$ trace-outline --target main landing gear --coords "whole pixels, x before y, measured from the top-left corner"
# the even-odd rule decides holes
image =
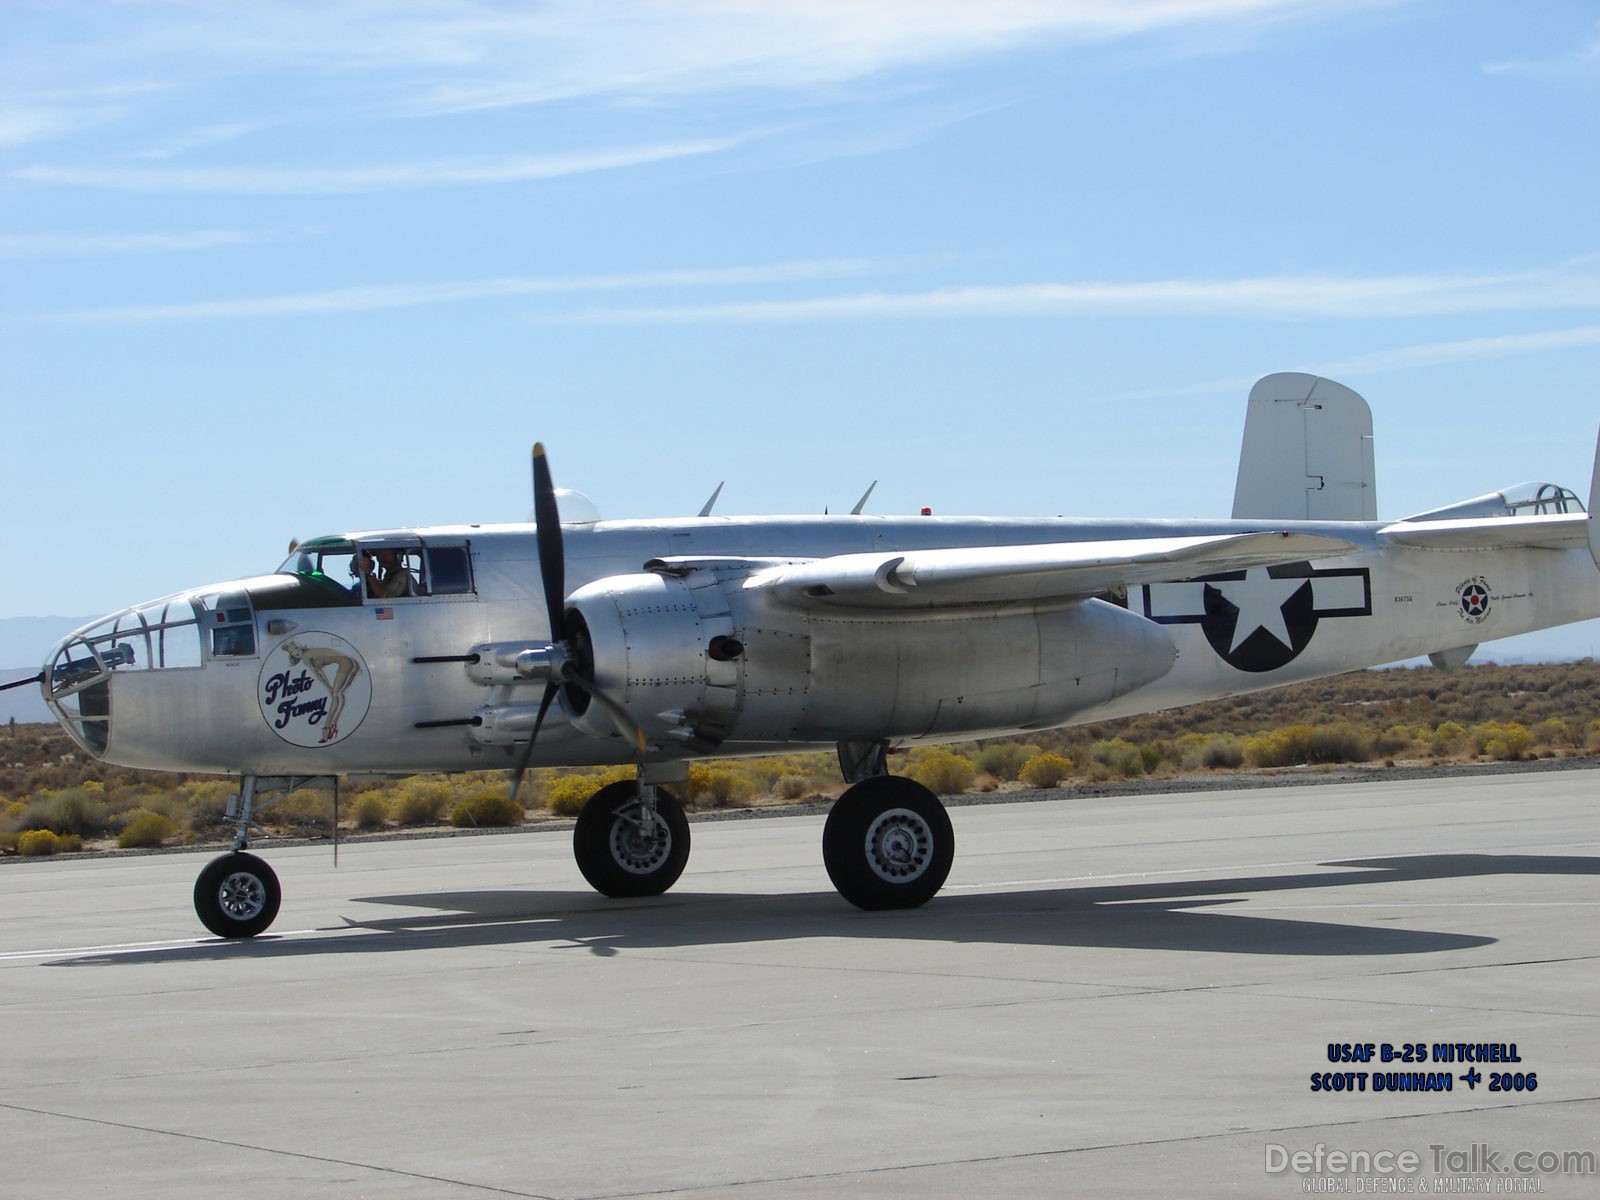
[[[901,776],[879,775],[854,783],[832,806],[823,831],[823,857],[830,879],[842,897],[861,909],[872,910],[911,908],[924,904],[941,889],[952,866],[955,836],[948,815],[935,795],[916,781]]]
[[[844,899],[865,910],[905,909],[923,905],[941,889],[953,864],[954,837],[950,819],[935,794],[911,779],[885,774],[882,745],[840,747],[841,764],[854,782],[832,806],[824,827],[821,851],[829,878]],[[657,896],[669,890],[683,873],[690,851],[690,827],[681,804],[668,790],[654,782],[622,781],[602,787],[581,810],[573,834],[574,857],[584,878],[601,894],[615,898]],[[237,824],[233,850],[207,864],[194,887],[194,908],[204,926],[219,938],[253,938],[271,926],[280,908],[281,887],[271,866],[246,850],[255,810],[270,802],[258,799],[258,779],[247,775],[228,814]],[[275,799],[312,782],[308,779],[270,780]]]
[[[653,784],[623,780],[601,788],[582,808],[574,830],[574,854],[580,871],[592,887],[611,898],[655,896],[667,891],[677,880],[686,866],[690,848],[690,828],[681,804],[663,788]]]

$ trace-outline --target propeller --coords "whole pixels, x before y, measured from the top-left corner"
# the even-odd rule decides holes
[[[549,646],[525,651],[519,657],[519,668],[531,675],[544,674],[547,681],[530,735],[512,779],[511,798],[516,800],[529,764],[537,738],[553,701],[563,685],[573,685],[600,705],[623,735],[634,743],[641,755],[648,749],[643,731],[618,701],[604,692],[592,677],[580,668],[572,641],[561,636],[565,623],[565,571],[563,535],[553,481],[542,442],[533,446],[534,511],[537,554],[551,639]]]

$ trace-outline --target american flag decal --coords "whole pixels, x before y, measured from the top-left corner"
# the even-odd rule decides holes
[[[376,620],[393,620],[395,609],[391,606],[379,606],[374,609]]]

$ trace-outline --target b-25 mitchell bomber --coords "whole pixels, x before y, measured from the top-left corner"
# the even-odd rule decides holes
[[[84,752],[118,766],[239,775],[233,848],[201,872],[193,896],[200,921],[222,938],[254,937],[274,921],[282,894],[274,871],[248,849],[256,810],[293,789],[330,776],[511,769],[516,787],[528,767],[636,763],[636,779],[603,787],[580,812],[573,839],[578,868],[594,888],[611,897],[659,895],[675,884],[689,856],[690,828],[674,790],[692,760],[835,747],[847,787],[827,816],[821,852],[842,897],[866,910],[920,906],[941,889],[955,853],[951,822],[933,793],[886,767],[891,748],[1029,732],[1145,712],[1429,654],[1441,666],[1463,663],[1479,642],[1600,615],[1600,535],[1577,495],[1553,484],[1522,485],[1388,523],[1377,519],[1370,410],[1355,391],[1307,374],[1273,374],[1251,390],[1231,520],[1079,520],[832,515],[698,518],[604,521],[562,506],[541,448],[534,447],[535,523],[348,532],[301,542],[275,573],[187,590],[114,613],[65,637],[37,677],[49,707]]]

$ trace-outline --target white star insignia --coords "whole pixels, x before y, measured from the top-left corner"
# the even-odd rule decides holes
[[[1293,649],[1291,638],[1283,614],[1283,606],[1311,581],[1306,578],[1273,579],[1265,567],[1246,570],[1244,579],[1211,583],[1238,611],[1230,654],[1259,629],[1264,630],[1288,649]]]

